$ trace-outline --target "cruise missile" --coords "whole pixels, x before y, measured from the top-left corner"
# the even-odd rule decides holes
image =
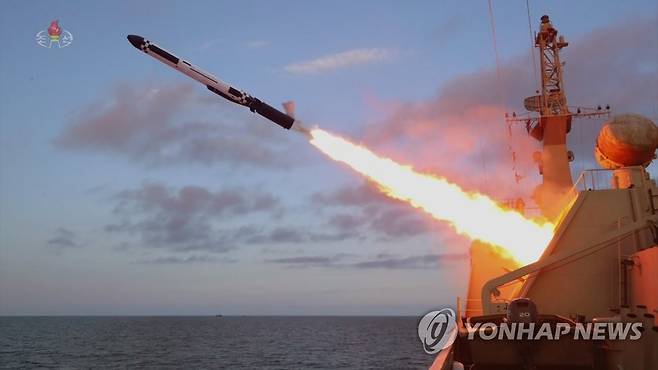
[[[257,113],[282,127],[286,129],[290,129],[294,126],[303,131],[302,125],[290,115],[284,113],[276,109],[264,102],[232,86],[192,64],[178,57],[148,40],[136,35],[130,35],[126,37],[133,46],[168,66],[177,70],[189,77],[203,84],[211,91],[230,101],[247,107],[253,112]]]

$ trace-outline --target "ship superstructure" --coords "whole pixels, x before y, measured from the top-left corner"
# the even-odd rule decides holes
[[[616,116],[604,125],[594,149],[596,159],[603,168],[584,172],[573,183],[569,163],[574,157],[565,144],[574,117],[609,115],[609,106],[590,109],[568,106],[559,51],[568,45],[547,16],[543,16],[534,42],[540,58],[541,87],[537,94],[523,100],[528,113],[507,115],[508,122],[522,122],[530,135],[542,143],[542,151],[533,155],[543,182],[535,190],[534,198],[544,216],[557,222],[554,237],[538,261],[522,267],[494,252],[495,247],[475,242],[471,250],[471,278],[468,297],[458,302],[459,334],[454,344],[440,353],[432,368],[441,369],[658,369],[658,216],[658,188],[645,169],[653,160],[658,140],[658,128],[649,119],[633,114]],[[468,339],[468,329],[477,323],[501,323],[514,321],[513,313],[527,308],[525,319],[537,324],[563,325],[574,331],[577,324],[641,322],[642,335],[640,340],[584,339],[576,340],[568,335],[556,340],[517,341]]]

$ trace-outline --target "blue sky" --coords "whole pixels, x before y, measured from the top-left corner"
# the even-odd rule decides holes
[[[525,1],[493,1],[501,75],[496,77],[488,2],[430,1],[336,1],[323,4],[305,1],[85,2],[7,1],[0,16],[0,28],[5,35],[0,66],[0,314],[422,314],[430,308],[453,304],[457,295],[464,295],[468,277],[468,241],[409,207],[387,200],[355,174],[316,153],[303,139],[217,97],[199,85],[136,50],[124,38],[129,34],[139,34],[274,106],[294,98],[299,118],[364,142],[402,162],[452,178],[468,187],[502,198],[527,194],[538,178],[529,160],[519,165],[528,173],[521,189],[513,185],[508,143],[526,159],[534,144],[518,129],[510,140],[500,119],[505,108],[520,110],[521,98],[533,91]],[[656,118],[657,82],[656,2],[530,1],[533,28],[542,14],[549,13],[557,28],[572,42],[565,54],[569,103],[604,104]],[[577,126],[569,140],[579,168],[592,167],[591,144],[601,120]],[[60,50],[38,47],[34,36],[54,19],[74,36],[73,44]]]

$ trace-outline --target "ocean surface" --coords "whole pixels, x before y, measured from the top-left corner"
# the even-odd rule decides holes
[[[0,317],[0,368],[63,368],[67,369],[110,368],[189,369],[213,368],[234,369],[428,369],[434,357],[424,353],[417,335],[418,318],[414,317]]]

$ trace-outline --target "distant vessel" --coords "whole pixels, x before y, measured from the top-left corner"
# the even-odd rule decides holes
[[[224,316],[220,314],[216,314],[218,315],[215,315],[215,317],[220,318]]]
[[[658,139],[658,128],[649,119],[636,115],[620,115],[607,122],[599,134],[594,156],[603,169],[585,170],[574,184],[568,163],[573,160],[573,153],[567,150],[566,140],[574,117],[609,115],[609,107],[589,109],[568,106],[562,76],[561,49],[569,45],[553,26],[547,16],[543,16],[534,42],[540,57],[541,92],[524,100],[524,105],[531,113],[507,115],[508,124],[519,122],[525,124],[528,134],[542,143],[542,151],[532,155],[544,180],[536,189],[534,198],[544,216],[555,221],[556,226],[553,238],[538,261],[523,266],[494,252],[491,246],[474,242],[471,251],[471,273],[468,298],[457,302],[457,338],[453,344],[439,353],[431,369],[627,369],[658,369],[658,222],[657,205],[658,188],[645,169],[654,158]],[[641,340],[576,340],[568,334],[555,340],[534,340],[521,343],[507,340],[468,339],[468,324],[513,322],[520,311],[527,322],[561,324],[574,331],[577,323],[642,323]]]

